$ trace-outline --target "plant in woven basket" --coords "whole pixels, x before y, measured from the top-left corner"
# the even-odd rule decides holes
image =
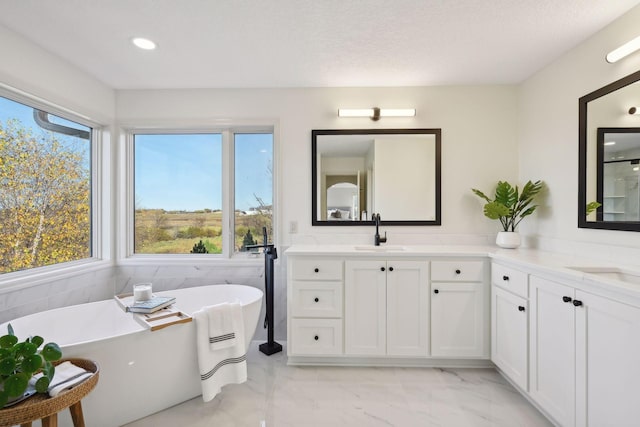
[[[5,406],[8,401],[21,397],[27,389],[29,381],[34,375],[42,371],[42,375],[35,383],[35,388],[38,393],[43,393],[47,392],[50,382],[53,377],[55,368],[52,363],[63,356],[59,346],[52,342],[44,344],[44,339],[39,336],[30,337],[21,342],[15,335],[12,327],[8,324],[8,333],[0,338],[0,408]]]

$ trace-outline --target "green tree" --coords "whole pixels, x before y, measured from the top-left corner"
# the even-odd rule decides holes
[[[205,254],[209,252],[208,251],[203,241],[201,239],[198,243],[193,246],[193,248],[190,253],[201,253]]]
[[[244,236],[241,251],[247,251],[247,246],[255,245],[257,243],[256,242],[253,238],[253,236],[250,229],[249,229]]]
[[[90,218],[90,172],[83,152],[60,141],[53,133],[47,132],[37,137],[17,120],[9,120],[3,125],[0,121],[0,273],[86,258],[90,256],[91,223]]]

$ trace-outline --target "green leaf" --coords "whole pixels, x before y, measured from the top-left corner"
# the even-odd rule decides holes
[[[588,215],[599,208],[602,204],[596,201],[592,202],[591,202],[586,205],[586,215]]]
[[[16,366],[16,360],[12,357],[7,357],[0,360],[0,375],[5,375],[5,376],[13,374],[14,370]]]
[[[4,389],[10,397],[17,397],[22,395],[26,390],[28,383],[28,377],[23,373],[17,373],[7,378],[4,383]]]
[[[0,390],[0,408],[4,407],[8,401],[9,397],[8,393],[6,391],[2,390],[1,392]]]
[[[42,355],[46,361],[54,361],[59,360],[62,356],[62,352],[59,346],[55,343],[47,343],[42,350]]]
[[[31,342],[38,347],[39,347],[44,343],[44,339],[40,336],[35,336],[31,338]]]
[[[39,393],[43,393],[47,392],[50,383],[50,379],[45,376],[43,376],[38,379],[35,384],[36,391]]]
[[[511,208],[515,204],[518,199],[517,192],[517,188],[512,187],[508,182],[499,181],[495,191],[495,201],[507,207],[507,208]]]
[[[472,189],[473,192],[478,196],[482,198],[488,202],[490,203],[492,200],[489,199],[484,193],[479,190],[475,189]]]
[[[17,352],[17,354],[26,357],[36,353],[37,351],[37,346],[30,342],[26,342],[22,343],[19,344],[22,344]]]
[[[14,335],[8,334],[10,335],[5,335],[1,337],[0,338],[0,347],[4,348],[8,348],[12,347],[18,342],[18,338]]]
[[[493,202],[485,204],[484,209],[484,213],[488,218],[493,219],[498,219],[509,214],[509,208],[502,204],[498,202]]]
[[[26,356],[22,362],[21,367],[22,371],[28,374],[32,374],[41,368],[42,364],[42,357],[38,354],[31,354],[33,355]]]
[[[15,335],[14,330],[11,324],[10,323],[7,325],[8,335],[16,336]]]

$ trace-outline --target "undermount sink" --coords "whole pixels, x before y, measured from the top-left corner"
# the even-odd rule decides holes
[[[600,277],[612,279],[632,284],[640,285],[640,272],[633,272],[615,267],[567,267],[567,268]]]
[[[398,252],[405,251],[405,248],[403,246],[383,245],[378,246],[372,245],[363,245],[359,246],[354,246],[355,251],[372,252]]]

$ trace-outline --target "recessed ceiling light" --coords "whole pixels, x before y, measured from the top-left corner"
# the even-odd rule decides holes
[[[136,37],[132,39],[132,43],[136,46],[142,49],[147,50],[152,50],[156,48],[156,44],[152,41],[148,39],[139,37]]]

